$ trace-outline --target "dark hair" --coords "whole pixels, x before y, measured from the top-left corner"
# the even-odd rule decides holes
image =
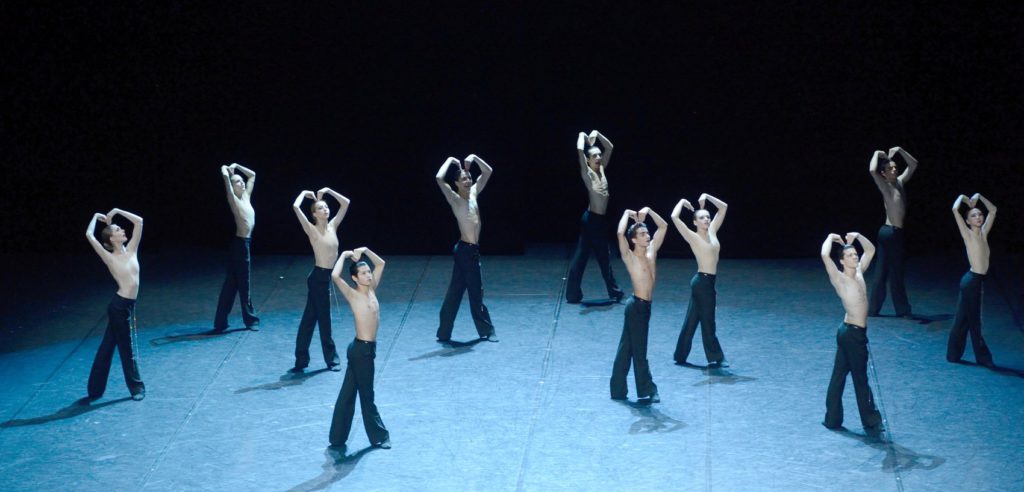
[[[444,180],[449,186],[453,191],[457,191],[456,181],[458,180],[462,173],[463,169],[461,165],[455,166],[449,165],[446,170]]]
[[[110,241],[113,232],[112,228],[112,224],[109,224],[100,231],[100,237],[102,246],[108,251],[113,252],[114,250],[112,243]]]
[[[838,252],[835,256],[835,260],[838,264],[842,259],[847,249],[852,249],[856,252],[856,248],[854,244],[844,244],[838,251]]]
[[[983,217],[987,217],[987,213],[980,207],[976,206],[974,207],[969,207],[961,213],[962,217],[965,221],[969,218],[970,212],[976,208]]]
[[[628,239],[635,239],[635,236],[638,229],[641,228],[647,229],[647,226],[642,222],[634,222],[627,230],[626,235]]]
[[[884,173],[889,164],[892,164],[899,171],[899,167],[896,161],[886,156],[879,157],[877,172],[880,174]]]
[[[326,204],[326,201],[321,199],[316,199],[318,200],[314,200],[309,209],[310,214],[313,215],[315,212],[318,203],[323,202]]]
[[[349,272],[351,276],[358,276],[359,268],[362,266],[367,266],[372,272],[372,267],[364,260],[359,260],[361,261],[351,263],[349,267]]]
[[[590,145],[585,149],[585,153],[588,159],[591,157],[591,152],[596,149],[599,153],[603,153],[601,149],[595,145]]]

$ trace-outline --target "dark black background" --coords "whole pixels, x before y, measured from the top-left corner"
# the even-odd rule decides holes
[[[341,233],[343,248],[367,244],[382,254],[445,253],[459,233],[432,176],[446,157],[478,153],[496,169],[482,200],[484,253],[519,254],[528,242],[574,242],[586,195],[577,173],[576,133],[598,128],[617,145],[609,174],[613,196],[610,214],[649,205],[667,218],[677,199],[709,192],[731,204],[722,236],[725,257],[814,256],[826,233],[859,230],[873,238],[884,217],[880,196],[866,171],[872,151],[901,144],[922,163],[910,186],[910,250],[963,248],[948,208],[958,193],[982,192],[1001,208],[992,241],[1012,249],[1021,244],[1021,108],[1022,8],[1000,2],[981,6],[920,4],[885,6],[861,2],[715,2],[654,4],[640,7],[594,1],[573,6],[513,2],[459,7],[378,2],[324,5],[307,3],[81,3],[70,5],[4,6],[3,62],[3,252],[87,252],[82,234],[92,213],[118,206],[146,217],[144,253],[176,246],[221,247],[233,231],[217,167],[235,160],[257,171],[255,252],[308,253],[308,244],[289,207],[300,190],[329,186],[353,199]],[[668,253],[683,253],[684,243],[672,232]]]

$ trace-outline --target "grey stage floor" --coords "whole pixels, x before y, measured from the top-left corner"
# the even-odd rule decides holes
[[[984,301],[984,331],[1000,369],[946,363],[943,356],[963,263],[918,258],[910,263],[909,290],[918,321],[875,317],[869,329],[874,364],[868,373],[889,430],[880,440],[864,436],[849,384],[845,399],[847,431],[831,432],[820,425],[842,309],[818,260],[722,261],[718,283],[719,338],[733,367],[721,370],[675,366],[671,356],[689,293],[694,260],[661,260],[650,332],[649,359],[663,402],[649,407],[609,400],[608,377],[622,322],[622,305],[584,308],[561,301],[567,261],[563,252],[483,258],[487,301],[501,341],[448,348],[435,344],[436,315],[452,269],[450,257],[390,257],[380,292],[382,315],[376,370],[376,399],[395,446],[390,450],[369,449],[358,412],[345,457],[327,451],[327,430],[343,373],[325,372],[315,337],[309,372],[291,377],[296,326],[304,303],[309,257],[255,257],[255,299],[263,321],[262,332],[234,331],[222,336],[196,336],[210,326],[222,273],[215,253],[191,252],[186,261],[145,255],[138,313],[141,370],[149,392],[144,402],[129,401],[116,358],[105,397],[89,406],[74,403],[84,395],[89,367],[105,325],[105,305],[114,288],[98,259],[85,257],[37,276],[7,298],[0,366],[0,490],[827,490],[1020,490],[1024,475],[1021,423],[1024,419],[1024,340],[1003,298],[990,286]],[[334,308],[334,340],[343,349],[353,335],[348,308]],[[476,336],[464,303],[454,337],[468,342]],[[602,290],[596,264],[590,263],[584,292],[596,297]],[[698,335],[691,361],[705,362]],[[616,261],[617,278],[628,288],[628,276]],[[237,305],[230,320],[239,325]]]

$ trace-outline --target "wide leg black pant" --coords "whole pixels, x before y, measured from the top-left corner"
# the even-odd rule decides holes
[[[651,302],[632,296],[626,303],[624,314],[624,323],[623,330],[613,364],[610,386],[611,397],[619,399],[627,397],[628,391],[626,379],[632,362],[634,373],[636,390],[639,399],[651,396],[657,393],[657,387],[652,378],[647,357],[647,351],[649,327],[651,312]]]
[[[438,340],[450,340],[452,335],[456,315],[462,301],[463,293],[468,292],[471,314],[476,328],[480,337],[487,337],[495,334],[495,330],[490,318],[487,308],[483,303],[483,292],[479,245],[467,243],[460,240],[455,245],[453,251],[454,262],[451,280],[440,311],[440,321],[437,333]]]
[[[842,397],[845,387],[847,373],[852,376],[862,427],[873,428],[881,424],[881,416],[874,403],[867,375],[868,351],[866,329],[842,322],[836,334],[837,345],[834,366],[826,397],[826,415],[823,423],[830,428],[837,428],[843,424],[843,410]]]
[[[699,322],[701,329],[702,341],[707,361],[716,363],[724,361],[724,354],[716,334],[716,327],[715,314],[716,306],[715,275],[698,272],[690,279],[691,295],[684,323],[678,339],[674,355],[675,361],[680,364],[685,363],[692,346],[692,341]]]
[[[335,344],[331,336],[331,303],[330,299],[331,279],[331,270],[315,266],[308,276],[307,281],[308,290],[307,301],[298,329],[295,353],[296,360],[295,367],[299,369],[307,367],[310,361],[309,348],[312,338],[314,327],[319,326],[319,334],[324,360],[329,368],[340,364],[340,359],[337,353]]]
[[[374,445],[379,444],[389,439],[389,433],[384,425],[374,402],[374,364],[376,343],[356,339],[347,347],[347,358],[348,362],[342,386],[335,404],[329,435],[330,445],[339,446],[345,444],[349,435],[354,415],[355,398],[358,394],[364,427],[370,443]]]
[[[609,260],[609,248],[607,238],[607,223],[606,216],[586,210],[581,217],[581,227],[579,239],[573,256],[566,287],[566,301],[572,303],[577,303],[581,301],[583,296],[581,285],[583,275],[591,252],[594,254],[602,273],[609,298],[621,298],[623,293],[617,284],[613,274]]]
[[[963,275],[960,284],[960,290],[954,322],[948,339],[947,350],[947,360],[951,362],[959,361],[965,352],[967,335],[970,335],[976,362],[983,365],[992,365],[992,355],[981,333],[981,314],[982,292],[985,276],[969,271]]]
[[[868,314],[873,316],[878,315],[886,298],[886,291],[887,283],[891,292],[894,309],[897,316],[906,316],[912,314],[906,291],[904,276],[904,230],[890,225],[883,225],[879,230],[877,238],[878,245],[876,251],[874,265],[875,270],[870,293]]]
[[[95,356],[88,382],[88,395],[92,398],[99,398],[105,391],[115,346],[117,348],[127,386],[132,395],[143,392],[145,387],[140,375],[132,339],[131,328],[136,301],[127,299],[116,294],[107,307],[108,319],[108,324],[103,338]]]
[[[214,323],[214,329],[220,331],[227,329],[228,325],[227,317],[231,310],[234,299],[237,293],[242,313],[243,322],[246,327],[251,327],[259,324],[260,320],[256,315],[250,298],[250,285],[251,265],[250,252],[251,238],[242,238],[237,236],[232,239],[229,249],[229,257],[227,265],[225,278],[220,293]]]

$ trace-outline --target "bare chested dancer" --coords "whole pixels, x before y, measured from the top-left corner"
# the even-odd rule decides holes
[[[904,277],[904,223],[907,206],[907,196],[904,188],[917,168],[917,160],[900,147],[893,147],[887,154],[882,151],[876,151],[869,164],[869,171],[882,196],[886,213],[886,220],[884,225],[880,227],[877,238],[878,244],[877,252],[878,259],[871,287],[868,316],[878,316],[885,299],[887,283],[891,291],[893,303],[897,316],[910,317],[912,313],[906,292]],[[898,154],[906,161],[907,166],[903,172],[899,174],[894,158]]]
[[[384,260],[366,247],[342,253],[332,271],[332,278],[349,305],[353,314],[355,326],[355,337],[347,349],[347,367],[344,378],[334,409],[329,438],[332,447],[341,447],[345,445],[352,425],[356,395],[359,397],[364,427],[369,441],[374,447],[390,449],[389,433],[385,427],[374,402],[374,364],[377,332],[380,324],[379,305],[376,292],[381,280],[385,264]],[[352,260],[348,274],[356,287],[351,287],[342,277],[342,269],[347,258]],[[372,269],[366,261],[361,259],[365,255],[374,264]]]
[[[140,285],[138,249],[143,229],[143,218],[129,212],[114,208],[106,214],[96,213],[88,225],[85,235],[90,245],[108,268],[118,287],[117,293],[108,305],[108,325],[95,357],[88,382],[88,398],[97,400],[104,394],[115,347],[117,348],[125,380],[133,400],[139,401],[145,397],[145,385],[141,379],[133,333],[134,311]],[[121,215],[133,224],[132,237],[128,240],[125,230],[113,222],[115,215]],[[107,224],[101,231],[102,242],[96,239],[95,230],[97,221]]]
[[[715,317],[716,303],[716,294],[715,287],[719,255],[721,247],[716,234],[724,221],[728,205],[715,197],[705,193],[698,198],[699,209],[695,211],[689,201],[685,199],[680,200],[674,208],[671,217],[677,229],[690,247],[697,261],[698,271],[690,280],[691,294],[685,320],[677,342],[674,357],[677,364],[686,364],[697,325],[700,324],[704,350],[709,367],[729,367],[717,337]],[[684,207],[693,212],[693,221],[696,231],[690,230],[679,217]],[[713,219],[704,205],[709,201],[718,209]]]
[[[839,429],[843,423],[842,395],[845,387],[847,374],[851,374],[862,425],[868,432],[880,432],[882,428],[881,416],[875,406],[867,377],[868,341],[866,334],[868,307],[866,287],[863,272],[868,269],[876,249],[867,238],[855,232],[850,232],[843,238],[837,234],[830,234],[821,245],[821,257],[830,280],[844,307],[845,315],[836,335],[837,347],[833,371],[826,395],[826,414],[822,424],[829,429]],[[831,256],[833,242],[842,246],[838,263],[844,268],[840,272]],[[858,257],[854,241],[859,242],[864,251],[863,258]]]
[[[588,193],[589,207],[582,215],[580,236],[572,260],[566,287],[566,301],[573,304],[581,302],[583,295],[581,287],[583,274],[590,254],[594,254],[602,273],[609,298],[617,302],[624,296],[616,282],[609,262],[606,212],[609,198],[608,183],[605,171],[609,167],[614,146],[606,137],[595,129],[588,135],[580,131],[577,141],[577,150],[581,176]],[[599,140],[605,152],[594,144]]]
[[[947,347],[947,360],[951,362],[959,362],[964,354],[968,332],[970,335],[976,362],[987,367],[994,367],[991,353],[981,333],[981,316],[983,284],[989,269],[990,259],[990,250],[988,242],[988,235],[993,225],[997,210],[996,206],[977,192],[971,199],[961,194],[953,204],[952,211],[965,245],[970,268],[961,279],[957,309]],[[961,215],[960,209],[965,203],[968,207],[966,222]],[[983,203],[988,212],[987,217],[976,205]]]
[[[338,257],[339,240],[337,235],[338,227],[345,216],[350,203],[349,199],[330,189],[325,187],[315,193],[307,190],[300,193],[293,203],[293,209],[309,240],[315,256],[315,265],[307,278],[308,293],[306,305],[299,325],[295,350],[296,362],[293,371],[300,373],[310,362],[309,349],[314,328],[318,323],[321,345],[325,361],[331,371],[340,371],[340,361],[331,334],[330,274]],[[330,219],[330,208],[324,199],[324,195],[331,195],[339,204],[339,209],[334,217]],[[314,219],[312,224],[301,209],[302,202],[307,198],[313,201],[310,211]]]
[[[626,378],[632,362],[638,401],[642,403],[655,403],[660,402],[656,384],[653,382],[647,358],[647,346],[652,297],[656,279],[656,266],[657,254],[666,236],[667,224],[659,215],[648,207],[644,207],[638,212],[626,209],[618,223],[617,234],[620,253],[629,274],[633,288],[633,295],[626,303],[624,314],[624,326],[614,361],[610,383],[611,399],[626,400],[628,393]],[[652,239],[644,222],[649,214],[658,228]],[[626,230],[630,219],[635,223]]]
[[[254,311],[250,295],[250,281],[251,265],[250,252],[252,231],[255,225],[255,213],[251,203],[251,196],[254,190],[256,176],[255,172],[237,163],[221,167],[221,174],[224,182],[227,201],[235,222],[236,230],[229,249],[229,257],[225,279],[219,297],[214,323],[214,332],[224,332],[228,326],[227,318],[237,292],[242,313],[243,323],[249,330],[258,331],[260,322]],[[243,175],[236,174],[236,170]],[[244,181],[242,175],[247,177]]]
[[[483,290],[480,260],[479,239],[481,224],[477,198],[488,182],[493,170],[483,159],[471,153],[462,164],[452,156],[442,164],[435,177],[439,188],[450,206],[459,226],[460,238],[453,250],[454,263],[450,284],[441,308],[437,339],[441,343],[450,343],[455,320],[464,292],[468,292],[472,318],[480,338],[493,342],[498,342],[495,330],[486,307],[483,303]],[[469,170],[472,163],[476,163],[481,173],[475,184]]]

